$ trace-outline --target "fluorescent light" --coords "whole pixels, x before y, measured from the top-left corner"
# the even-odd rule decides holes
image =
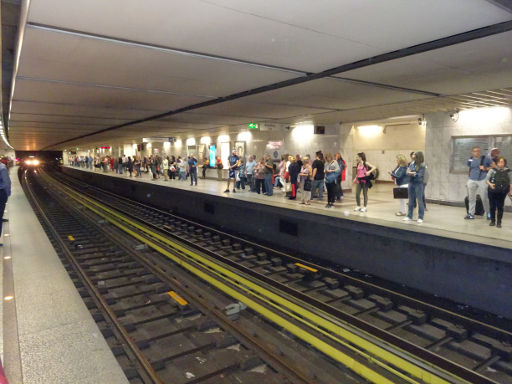
[[[211,138],[208,136],[203,136],[202,138],[201,136],[200,142],[201,144],[210,145],[211,141]]]
[[[470,125],[475,126],[487,126],[502,123],[511,119],[512,112],[509,107],[504,107],[501,106],[497,107],[488,107],[471,109],[463,110],[459,112],[458,124]]]
[[[369,137],[373,137],[378,135],[382,133],[383,131],[383,127],[378,125],[367,125],[363,126],[359,126],[358,128],[359,132],[362,136]]]
[[[250,142],[252,139],[252,133],[248,131],[246,131],[238,133],[237,137],[237,141],[241,141]]]
[[[303,124],[297,124],[293,129],[291,132],[291,136],[295,141],[304,140],[309,140],[313,137],[314,133],[314,125],[310,123],[307,123]]]
[[[196,141],[195,138],[188,138],[186,141],[186,145],[189,146],[194,146],[196,145]]]
[[[220,142],[230,142],[230,138],[229,135],[220,135],[219,137],[218,135],[217,141]]]
[[[177,139],[175,143],[174,142],[174,146],[180,148],[178,147],[182,147],[182,141],[181,139]]]

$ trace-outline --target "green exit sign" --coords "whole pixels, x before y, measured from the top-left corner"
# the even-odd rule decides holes
[[[258,129],[259,125],[256,123],[249,123],[248,125],[248,129]]]

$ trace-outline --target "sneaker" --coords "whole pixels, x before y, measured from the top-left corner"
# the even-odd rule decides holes
[[[324,206],[327,208],[331,208],[332,205],[329,203],[326,205]]]
[[[398,216],[405,216],[406,214],[407,213],[400,212],[396,212],[395,215]]]
[[[413,220],[408,217],[406,217],[402,219],[402,221],[407,222],[409,222]]]
[[[364,207],[359,210],[362,212],[367,212],[367,208],[365,207]]]
[[[418,218],[417,223],[421,224],[419,223],[423,223],[423,219],[419,219]]]
[[[469,214],[465,216],[464,219],[468,220],[472,220],[475,219],[474,215],[471,215]]]
[[[229,193],[230,191],[231,190],[227,189],[223,192],[225,193]]]
[[[354,211],[361,211],[361,207],[358,206],[354,208]]]
[[[500,222],[498,222],[496,226],[498,228],[502,228],[502,226]]]
[[[232,192],[235,193],[236,193],[236,189],[233,189]]]
[[[495,220],[492,220],[492,218],[489,224],[489,226],[495,226],[496,225]]]

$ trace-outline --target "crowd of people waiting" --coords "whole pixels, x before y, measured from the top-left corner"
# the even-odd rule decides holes
[[[316,151],[314,159],[309,155],[283,155],[277,165],[268,154],[258,160],[254,154],[246,160],[233,150],[227,161],[227,185],[224,193],[246,190],[254,193],[272,196],[275,189],[285,191],[289,200],[295,200],[300,193],[300,204],[310,205],[314,197],[323,202],[323,194],[327,190],[327,201],[326,208],[334,208],[335,202],[343,199],[342,181],[345,181],[347,164],[340,153],[333,154]],[[468,201],[466,220],[474,219],[478,201],[483,207],[491,226],[501,227],[505,198],[512,193],[512,172],[507,166],[507,160],[499,156],[500,152],[498,148],[493,148],[489,155],[481,156],[481,148],[475,147],[472,151],[472,156],[467,163],[469,170],[469,179],[467,183]],[[156,155],[147,157],[113,156],[96,157],[88,156],[76,156],[69,159],[70,165],[93,169],[100,169],[105,172],[114,171],[120,174],[127,173],[131,176],[139,177],[144,173],[150,173],[154,180],[162,178],[166,181],[170,179],[186,180],[190,178],[190,185],[197,185],[198,166],[202,168],[202,177],[206,179],[206,171],[210,166],[208,158],[204,158],[200,164],[192,153],[188,157],[162,156]],[[409,153],[410,161],[401,153],[396,158],[396,167],[388,172],[397,187],[394,191],[394,197],[399,200],[399,208],[395,215],[404,216],[403,221],[408,222],[413,220],[414,209],[418,209],[417,222],[422,224],[426,208],[425,197],[425,188],[428,182],[428,169],[425,164],[423,152],[418,151]],[[367,161],[365,153],[360,151],[355,158],[355,174],[352,182],[355,186],[356,206],[353,211],[367,213],[368,193],[378,175],[378,168]],[[214,163],[218,179],[222,181],[224,165],[219,155]]]
[[[124,155],[117,157],[107,155],[102,157],[82,156],[69,157],[69,165],[91,169],[101,170],[104,172],[115,172],[119,174],[127,173],[131,177],[141,177],[143,173],[147,174],[151,174],[153,181],[162,178],[166,181],[170,179],[176,179],[184,181],[190,178],[190,185],[197,184],[197,172],[198,162],[194,155],[194,153],[186,157],[164,156],[156,155],[142,158],[137,156],[133,157]],[[203,177],[204,179],[206,169],[203,163]]]

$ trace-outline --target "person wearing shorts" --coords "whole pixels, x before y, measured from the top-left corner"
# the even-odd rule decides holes
[[[232,179],[233,181],[233,192],[236,192],[235,186],[236,184],[236,173],[238,169],[239,165],[239,157],[238,157],[235,149],[233,149],[232,153],[228,158],[229,167],[228,170],[228,176],[227,187],[225,191],[223,192],[228,193],[230,192],[230,183]]]

